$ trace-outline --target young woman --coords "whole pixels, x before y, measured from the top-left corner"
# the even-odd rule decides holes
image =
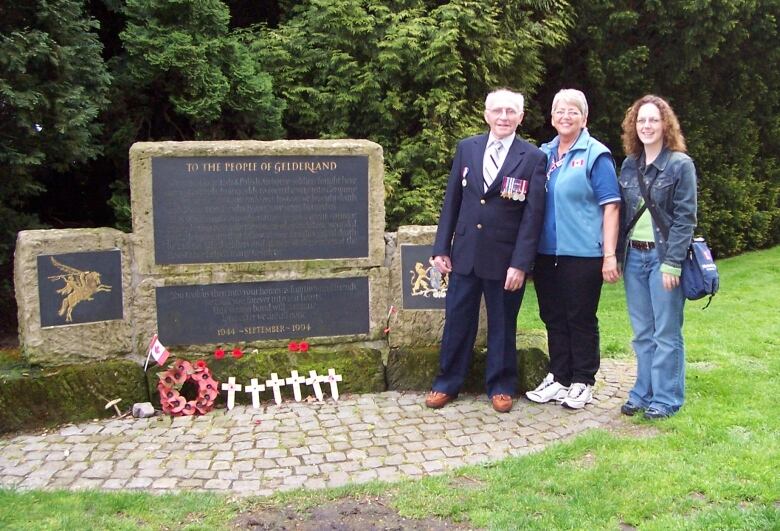
[[[634,335],[632,343],[637,359],[637,380],[620,412],[630,416],[642,411],[647,419],[665,418],[677,412],[684,402],[685,361],[682,330],[684,298],[680,284],[681,265],[693,236],[697,212],[696,173],[692,159],[686,153],[686,145],[676,116],[669,104],[659,96],[647,95],[634,102],[627,111],[622,124],[622,140],[627,157],[623,163],[619,180],[623,204],[621,215],[621,243],[617,251],[622,259],[628,311]]]

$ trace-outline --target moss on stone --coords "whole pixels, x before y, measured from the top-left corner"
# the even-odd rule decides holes
[[[26,375],[17,371],[3,371],[3,383],[0,387],[0,433],[34,429],[69,422],[77,422],[95,418],[109,417],[115,414],[114,409],[106,410],[105,405],[108,400],[121,397],[120,409],[127,410],[135,403],[149,400],[143,369],[133,361],[108,361],[96,363],[61,367],[44,371],[32,370]]]
[[[289,377],[292,370],[297,370],[300,376],[309,377],[309,370],[316,370],[318,374],[326,374],[328,368],[334,368],[337,374],[341,374],[343,379],[338,385],[340,394],[381,392],[386,390],[384,368],[380,350],[355,347],[340,348],[336,350],[324,350],[329,347],[318,347],[306,352],[294,352],[277,349],[250,351],[238,359],[233,358],[228,350],[224,359],[219,360],[212,358],[205,360],[216,380],[222,383],[232,376],[241,385],[248,385],[252,378],[257,378],[259,383],[264,384],[274,371],[280,379]],[[168,369],[159,367],[155,370],[149,370],[149,390],[154,406],[159,407],[159,397],[156,388],[159,379],[156,375]],[[251,403],[251,396],[245,392],[236,393],[236,403]],[[287,386],[281,388],[283,398],[292,398],[292,389]],[[269,389],[260,394],[262,401],[271,400],[273,395]],[[314,395],[310,386],[302,386],[302,396]],[[185,356],[178,357],[192,361],[200,358]],[[328,386],[323,386],[324,395],[329,396]],[[217,403],[224,403],[225,392]]]
[[[390,350],[387,366],[387,374],[388,390],[429,390],[439,367],[439,347],[403,347]],[[548,358],[546,351],[546,336],[543,332],[529,331],[517,335],[519,386],[519,393],[535,388],[547,372]],[[464,383],[463,392],[485,393],[484,377],[486,364],[486,350],[474,351],[471,368]]]

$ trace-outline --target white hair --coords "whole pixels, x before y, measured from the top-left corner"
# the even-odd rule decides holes
[[[588,118],[588,106],[586,98],[582,91],[575,89],[562,89],[554,97],[551,110],[551,116],[559,104],[562,103],[573,105],[581,112],[584,118]]]
[[[485,102],[485,109],[488,110],[493,108],[493,102],[499,98],[505,98],[518,113],[522,113],[524,109],[524,98],[521,93],[512,91],[507,89],[500,89],[490,92],[487,96]]]

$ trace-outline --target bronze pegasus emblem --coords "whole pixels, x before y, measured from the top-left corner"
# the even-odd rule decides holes
[[[59,317],[65,315],[65,322],[72,322],[72,313],[75,307],[80,303],[84,301],[92,301],[95,294],[99,292],[111,292],[111,286],[102,284],[100,273],[93,271],[83,271],[64,264],[60,262],[53,257],[50,257],[53,265],[65,274],[49,276],[48,279],[55,282],[59,280],[64,280],[65,286],[57,290],[58,294],[62,295],[63,299],[61,306],[58,312]]]

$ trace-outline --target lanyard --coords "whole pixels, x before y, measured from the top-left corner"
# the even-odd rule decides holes
[[[545,191],[548,192],[548,184],[550,180],[551,176],[556,170],[562,166],[566,157],[567,153],[565,153],[559,158],[561,159],[556,159],[554,154],[553,156],[553,160],[546,174]]]

